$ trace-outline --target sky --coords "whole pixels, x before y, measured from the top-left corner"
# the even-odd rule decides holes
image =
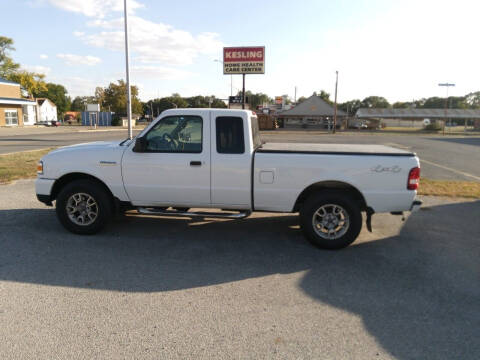
[[[246,76],[246,90],[265,93],[272,97],[287,94],[293,99],[297,87],[297,97],[310,95],[323,89],[333,95],[335,87],[335,71],[339,71],[338,102],[375,95],[386,97],[390,102],[405,101],[433,96],[445,96],[445,89],[437,85],[442,82],[456,83],[448,94],[458,96],[480,90],[480,47],[478,43],[478,18],[480,2],[460,0],[452,1],[409,0],[395,1],[339,0],[335,1],[313,0],[244,0],[240,1],[196,0],[128,0],[129,6],[131,61],[131,83],[139,87],[139,95],[142,101],[178,93],[183,96],[208,95],[225,98],[230,95],[230,75],[223,75],[221,60],[223,46],[266,46],[265,74]],[[0,23],[0,34],[14,39],[16,51],[11,54],[25,69],[46,74],[46,80],[64,85],[72,97],[79,95],[93,95],[96,86],[103,86],[125,77],[123,18],[123,0],[0,0],[3,17]],[[233,75],[234,94],[241,88],[241,75]]]

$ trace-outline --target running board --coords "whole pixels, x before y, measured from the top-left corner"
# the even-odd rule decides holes
[[[141,207],[136,210],[141,214],[146,215],[163,216],[186,217],[191,217],[214,218],[237,219],[242,219],[247,217],[252,213],[249,211],[242,212],[236,213],[225,213],[203,212],[186,212],[170,210],[163,210],[152,208],[145,208]]]

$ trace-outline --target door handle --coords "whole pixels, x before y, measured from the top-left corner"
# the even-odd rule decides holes
[[[201,161],[191,161],[190,164],[190,166],[200,166],[202,165]]]

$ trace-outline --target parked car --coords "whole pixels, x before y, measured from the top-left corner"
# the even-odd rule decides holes
[[[356,145],[273,143],[263,144],[260,138],[257,118],[251,111],[214,109],[173,109],[164,112],[133,140],[101,142],[64,147],[50,152],[39,161],[36,188],[37,198],[49,206],[55,201],[57,215],[63,226],[70,231],[79,234],[95,234],[103,228],[116,212],[132,210],[139,214],[163,216],[210,217],[238,219],[248,217],[253,211],[294,213],[299,211],[301,225],[306,238],[318,247],[332,249],[348,246],[357,238],[362,226],[362,212],[366,213],[367,228],[371,231],[371,216],[377,212],[390,212],[417,211],[421,203],[415,198],[420,175],[419,160],[415,153],[380,145]],[[189,208],[223,209],[213,212],[191,212]]]

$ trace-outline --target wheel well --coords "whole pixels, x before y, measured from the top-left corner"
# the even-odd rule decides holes
[[[298,212],[306,199],[314,193],[331,190],[336,190],[340,189],[351,196],[360,206],[360,210],[367,210],[367,205],[365,200],[363,196],[359,190],[350,184],[338,181],[325,181],[323,182],[315,183],[304,189],[297,199],[293,211]]]
[[[105,183],[94,176],[83,173],[71,173],[64,175],[55,181],[50,196],[52,201],[56,199],[59,193],[64,186],[73,181],[82,179],[91,180],[99,184],[109,195],[111,199],[113,205],[114,198],[113,194]]]

